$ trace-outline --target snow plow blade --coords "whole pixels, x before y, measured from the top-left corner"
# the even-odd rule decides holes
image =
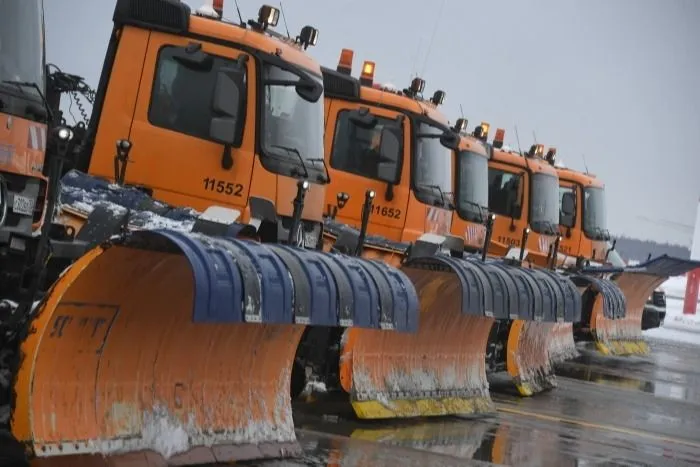
[[[589,333],[595,343],[597,349],[604,354],[619,354],[617,350],[621,343],[621,327],[628,310],[628,301],[623,291],[616,282],[606,279],[585,274],[571,275],[572,281],[582,290],[583,306],[582,319],[580,325],[585,333]]]
[[[410,258],[399,268],[414,283],[420,302],[420,325],[417,334],[383,333],[369,330],[351,329],[347,331],[341,356],[341,384],[348,393],[357,416],[364,419],[484,413],[495,411],[486,376],[487,352],[495,321],[513,322],[507,341],[506,368],[522,394],[530,395],[543,389],[543,378],[551,382],[554,377],[548,357],[547,341],[550,328],[557,320],[573,322],[580,307],[580,297],[573,286],[557,276],[537,270],[510,266],[501,261],[482,261],[477,257],[457,258],[439,254]]]
[[[696,261],[673,257],[666,255],[662,255],[646,262],[632,267],[622,268],[591,268],[581,271],[588,274],[597,274],[612,273],[612,280],[624,296],[626,303],[625,313],[617,319],[599,311],[602,306],[594,302],[591,323],[591,331],[598,350],[605,355],[645,355],[649,354],[649,348],[643,338],[641,326],[642,316],[645,304],[655,289],[670,277],[681,275],[700,267],[700,261]]]
[[[394,269],[392,279],[403,287],[388,292],[394,306],[381,313],[378,302],[366,299],[388,293],[376,283],[368,260],[252,241],[165,230],[143,230],[116,238],[86,253],[61,276],[40,306],[21,348],[23,359],[14,384],[15,395],[11,427],[15,437],[26,444],[37,458],[98,453],[113,456],[155,453],[174,465],[190,465],[299,454],[291,410],[290,380],[296,349],[305,325],[377,327],[388,324],[397,331],[413,331],[417,324],[417,297],[407,277]]]
[[[581,297],[575,285],[564,276],[546,269],[534,268],[510,268],[515,272],[514,276],[520,288],[527,295],[528,300],[520,305],[521,315],[510,323],[506,348],[506,368],[521,396],[530,396],[557,386],[551,356],[551,348],[557,348],[555,331],[571,323],[579,321],[581,316]]]

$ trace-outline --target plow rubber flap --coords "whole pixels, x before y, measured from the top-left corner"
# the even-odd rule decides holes
[[[15,384],[16,397],[12,423],[13,435],[29,444],[38,457],[93,453],[110,454],[155,452],[173,464],[196,464],[265,457],[279,457],[299,452],[291,412],[290,381],[293,358],[305,324],[336,325],[342,321],[378,329],[383,319],[376,302],[373,309],[363,297],[381,295],[377,284],[368,279],[366,260],[244,241],[165,231],[140,231],[105,248],[96,248],[77,261],[57,282],[32,323],[34,330],[22,344],[23,360]],[[397,306],[392,310],[391,325],[399,331],[417,322],[417,297],[411,287],[394,296]],[[395,270],[395,282],[408,285],[408,279]]]
[[[416,334],[390,333],[370,330],[348,329],[343,339],[341,359],[341,384],[349,394],[356,415],[362,419],[428,416],[493,412],[495,408],[489,394],[485,365],[486,343],[494,320],[492,315],[505,313],[504,300],[498,300],[498,308],[494,308],[493,283],[481,265],[444,256],[432,256],[408,261],[400,270],[414,283],[420,303],[420,324]],[[503,297],[503,290],[499,290],[499,297]]]
[[[636,266],[615,271],[615,276],[612,280],[624,296],[626,303],[626,312],[613,322],[608,315],[600,312],[602,305],[598,305],[598,316],[594,326],[592,317],[591,330],[600,353],[616,355],[649,354],[649,349],[641,334],[641,324],[643,311],[647,301],[655,289],[670,277],[684,274],[691,270],[700,267],[700,262],[663,255]],[[596,306],[595,302],[593,308],[595,314]]]
[[[561,336],[566,328],[571,329],[571,323],[580,320],[581,298],[575,285],[564,276],[545,269],[535,268],[520,268],[510,267],[514,275],[527,285],[524,289],[530,294],[527,306],[521,314],[521,318],[513,320],[509,328],[506,346],[506,370],[511,377],[519,393],[523,396],[529,396],[556,387],[556,379],[551,359],[552,349],[564,353],[562,349],[569,341]]]

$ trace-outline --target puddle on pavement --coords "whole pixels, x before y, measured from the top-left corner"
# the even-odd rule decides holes
[[[558,376],[629,390],[647,393],[659,397],[700,404],[700,391],[696,388],[700,388],[700,377],[657,368],[647,376],[654,380],[648,380],[615,374],[613,370],[599,369],[571,364],[563,364],[556,367],[556,372]]]

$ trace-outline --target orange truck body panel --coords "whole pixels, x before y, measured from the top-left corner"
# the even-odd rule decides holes
[[[120,32],[119,44],[110,76],[88,170],[90,174],[110,179],[114,178],[115,141],[128,138],[132,143],[125,183],[152,187],[154,198],[178,206],[189,206],[201,212],[213,204],[241,210],[241,221],[247,222],[250,217],[248,198],[254,196],[268,199],[274,203],[280,215],[290,215],[293,209],[291,201],[296,192],[296,182],[293,178],[279,176],[266,170],[257,156],[256,143],[257,122],[259,118],[257,79],[247,79],[245,121],[240,147],[233,148],[233,168],[224,171],[220,164],[223,148],[221,144],[156,126],[149,121],[149,114],[159,52],[165,46],[187,46],[191,38],[125,26]],[[250,48],[279,55],[287,61],[300,65],[318,75],[321,67],[306,54],[287,44],[251,31],[207,19],[191,17],[190,34],[202,34],[202,51],[233,60]],[[312,183],[305,199],[303,219],[321,221],[325,187]],[[257,76],[259,71],[255,60],[247,60],[247,76]],[[227,41],[226,45],[217,44],[216,40]]]
[[[47,185],[47,179],[43,174],[47,137],[47,125],[10,115],[0,113],[0,173],[11,174],[40,180],[39,196],[43,196],[41,189],[45,189]],[[40,227],[45,215],[42,202],[37,201],[34,207],[41,206],[42,212],[38,219],[35,213],[35,220],[32,226],[32,230],[36,230]],[[12,206],[8,206],[8,210],[12,210]]]

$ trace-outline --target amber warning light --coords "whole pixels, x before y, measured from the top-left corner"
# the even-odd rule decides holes
[[[352,70],[352,66],[354,54],[353,50],[349,49],[342,49],[341,53],[337,67],[337,71],[347,75],[351,75]]]
[[[363,64],[360,80],[361,84],[365,86],[372,86],[373,82],[374,75],[375,69],[375,63],[371,61],[365,61]]]

